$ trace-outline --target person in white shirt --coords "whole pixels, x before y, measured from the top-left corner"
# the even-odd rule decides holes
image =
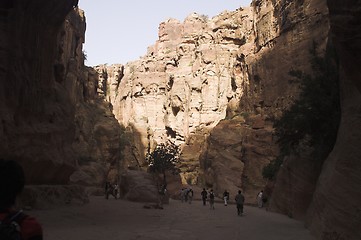
[[[263,206],[263,190],[261,190],[257,195],[257,203],[259,208],[262,208]]]

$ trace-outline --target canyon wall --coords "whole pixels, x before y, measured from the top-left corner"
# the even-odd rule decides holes
[[[2,1],[0,5],[1,14],[0,31],[1,38],[0,47],[0,143],[0,157],[8,159],[15,159],[24,167],[27,183],[31,185],[58,185],[77,184],[101,187],[107,177],[114,182],[118,177],[118,164],[120,160],[120,138],[122,130],[111,111],[111,107],[97,91],[98,87],[98,73],[92,69],[84,66],[84,55],[82,51],[86,27],[84,12],[77,8],[77,1],[32,1],[19,0],[15,1]],[[33,191],[34,195],[42,191],[52,192],[56,194],[70,188],[53,189],[43,188]]]
[[[331,37],[334,42],[339,58],[339,63],[341,96],[341,103],[342,115],[336,143],[334,148],[325,162],[316,187],[311,206],[308,211],[307,224],[313,233],[320,239],[342,239],[355,240],[361,238],[361,232],[359,227],[361,222],[361,190],[360,186],[361,182],[360,174],[361,168],[361,149],[358,147],[361,141],[361,71],[357,63],[361,57],[361,1],[343,1],[327,0],[330,13],[331,31]]]
[[[138,60],[124,65],[98,66],[98,71],[102,73],[101,81],[106,99],[112,103],[114,113],[120,124],[137,133],[133,145],[133,157],[128,167],[147,167],[144,157],[158,143],[170,140],[182,147],[181,176],[183,184],[197,185],[214,188],[217,194],[222,194],[225,189],[235,193],[240,188],[245,191],[248,202],[253,203],[257,192],[266,186],[266,180],[262,176],[262,168],[278,155],[278,148],[274,134],[273,123],[297,98],[300,91],[299,82],[288,73],[293,70],[311,72],[311,49],[317,57],[325,53],[329,29],[326,3],[322,1],[291,2],[287,1],[254,1],[250,7],[240,8],[234,11],[226,11],[210,19],[206,16],[192,13],[182,22],[172,18],[160,24],[158,41],[148,48],[147,54]]]
[[[83,13],[76,6],[78,1],[40,0],[9,0],[0,2],[0,158],[14,158],[24,166],[28,184],[77,184],[99,187],[106,178],[115,181],[119,178],[118,170],[147,168],[144,155],[158,143],[170,140],[182,146],[181,178],[183,183],[214,188],[219,195],[226,189],[233,193],[239,188],[245,190],[247,202],[252,203],[257,191],[263,188],[267,182],[261,176],[261,169],[279,154],[273,123],[293,104],[300,94],[300,80],[289,74],[291,70],[312,72],[311,59],[315,56],[323,56],[330,43],[335,46],[339,60],[342,117],[335,146],[325,161],[315,165],[307,147],[300,156],[290,155],[285,161],[277,177],[269,208],[299,219],[305,219],[308,227],[320,239],[360,239],[360,163],[360,103],[361,97],[360,70],[356,64],[360,56],[360,1],[328,1],[330,16],[324,0],[288,1],[254,0],[250,7],[230,12],[226,11],[211,19],[193,13],[182,22],[172,19],[160,24],[158,41],[148,49],[146,56],[125,65],[98,66],[94,69],[83,66],[82,44],[84,40],[85,20]],[[53,192],[54,197],[65,192],[63,188]],[[34,191],[51,191],[45,186]],[[75,187],[72,191],[83,191]]]
[[[75,130],[74,118],[75,112],[75,100],[71,98],[65,82],[60,82],[56,78],[54,72],[54,62],[58,54],[57,50],[58,34],[67,15],[76,5],[76,1],[1,1],[1,25],[0,62],[1,66],[0,107],[1,111],[0,132],[0,152],[3,157],[17,159],[24,167],[28,184],[60,184],[67,183],[70,175],[75,170],[75,160],[72,148],[72,142]]]

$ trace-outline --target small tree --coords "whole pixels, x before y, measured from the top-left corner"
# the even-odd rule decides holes
[[[177,163],[179,163],[179,156],[180,154],[179,147],[173,143],[169,142],[166,144],[162,143],[156,146],[156,147],[153,152],[147,154],[146,159],[148,163],[149,169],[150,172],[154,173],[163,174],[163,187],[167,187],[166,176],[166,171],[171,171],[175,175],[178,171]]]

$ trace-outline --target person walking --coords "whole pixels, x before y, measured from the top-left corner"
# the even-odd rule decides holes
[[[203,204],[204,207],[206,205],[207,195],[207,191],[205,189],[204,187],[201,193]]]
[[[243,207],[245,199],[245,198],[242,193],[240,189],[238,192],[238,193],[235,198],[236,203],[237,207],[237,215],[242,216],[243,214]]]
[[[183,204],[184,201],[184,191],[183,187],[180,191],[180,199]]]
[[[214,210],[215,209],[214,204],[214,200],[215,196],[212,188],[209,193],[209,199],[210,209]]]
[[[261,190],[257,195],[256,200],[257,198],[257,203],[259,208],[262,208],[263,206],[263,190]]]
[[[193,197],[194,193],[192,189],[193,188],[190,188],[187,193],[188,197],[188,201],[190,205],[192,202]]]
[[[17,197],[23,190],[25,183],[25,176],[22,168],[16,161],[0,159],[0,239],[39,240],[43,240],[43,234],[42,227],[35,218],[23,213],[22,210],[15,209],[14,205]]]
[[[226,207],[228,205],[229,197],[229,193],[226,189],[223,194],[224,204]]]

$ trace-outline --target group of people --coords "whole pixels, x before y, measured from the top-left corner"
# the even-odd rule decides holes
[[[204,187],[201,193],[201,194],[203,205],[204,206],[206,206],[207,199],[209,198],[208,202],[209,200],[210,209],[214,210],[215,209],[214,205],[215,195],[213,191],[213,189],[210,189],[208,193]],[[237,208],[237,213],[238,215],[242,215],[243,213],[243,207],[245,199],[244,195],[242,193],[240,189],[235,197],[235,200]],[[226,189],[223,193],[223,196],[224,206],[228,206],[229,198],[230,200],[230,195],[228,191]]]
[[[193,199],[194,193],[192,189],[193,188],[182,188],[180,194],[181,203],[182,202],[189,202],[187,203],[191,204]]]
[[[206,204],[206,202],[209,194],[209,200],[210,209],[214,210],[215,209],[214,206],[214,201],[215,195],[213,191],[213,189],[210,189],[209,193],[205,190],[205,189],[204,187],[201,193],[201,194],[203,205],[204,207]]]

